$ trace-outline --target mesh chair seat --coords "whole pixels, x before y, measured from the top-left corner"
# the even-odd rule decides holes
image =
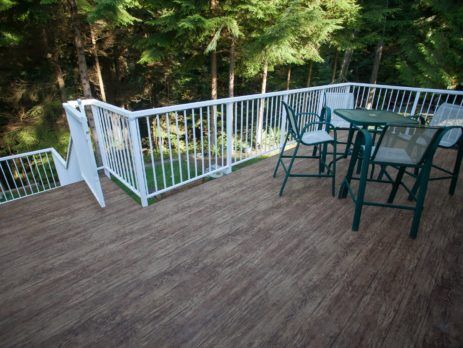
[[[327,133],[326,131],[322,130],[317,130],[319,131],[315,131],[307,132],[302,135],[302,139],[301,139],[304,144],[311,145],[321,143],[330,142],[334,141],[334,138]]]
[[[383,146],[378,152],[375,158],[375,162],[381,162],[397,164],[404,165],[416,165],[416,159],[409,155],[405,149],[399,148],[391,148]]]

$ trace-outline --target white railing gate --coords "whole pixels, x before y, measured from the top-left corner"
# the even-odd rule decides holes
[[[79,103],[79,111],[69,103],[65,103],[63,106],[65,110],[73,144],[75,144],[76,153],[81,175],[85,181],[101,207],[105,207],[105,202],[99,177],[88,125],[84,107]]]

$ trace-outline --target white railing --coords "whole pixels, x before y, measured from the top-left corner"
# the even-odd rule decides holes
[[[463,92],[454,91],[356,83],[338,84],[213,100],[135,111],[131,111],[96,100],[83,100],[80,107],[91,106],[104,168],[106,175],[114,177],[129,190],[139,197],[143,206],[147,205],[148,199],[215,173],[230,173],[233,166],[279,149],[285,139],[287,126],[286,116],[282,106],[282,101],[286,102],[298,112],[320,113],[324,92],[354,93],[355,108],[380,109],[393,111],[405,115],[420,114],[429,119],[442,103],[463,104]],[[29,183],[8,188],[8,192],[25,192],[24,188],[31,187]],[[16,185],[23,179],[30,178],[13,171]],[[72,101],[68,105],[78,108],[78,102]],[[301,125],[306,120],[300,119]],[[9,185],[14,184],[10,178]]]
[[[54,148],[50,148],[13,155],[0,158],[0,204],[30,196],[57,188],[81,180],[76,165],[71,159],[72,147],[71,143],[68,150],[68,159],[64,160]]]

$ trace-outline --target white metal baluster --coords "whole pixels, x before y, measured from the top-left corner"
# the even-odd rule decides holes
[[[195,115],[194,107],[192,110],[192,123],[193,141],[193,152],[194,160],[195,176],[198,176],[197,161],[197,147],[196,134]]]
[[[130,134],[129,139],[130,144],[132,149],[132,152],[134,167],[138,189],[140,196],[141,204],[144,208],[148,205],[147,194],[146,176],[144,163],[141,145],[141,138],[139,128],[139,119],[131,118],[128,125]]]
[[[180,182],[183,182],[183,172],[181,154],[180,140],[179,136],[180,130],[178,124],[178,112],[175,112],[176,134],[177,132],[177,147],[179,166],[180,178]]]
[[[2,192],[2,196],[4,197],[5,201],[8,201],[8,198],[1,182],[1,179],[0,181],[0,188]],[[0,201],[1,203],[1,199]],[[6,181],[6,178],[5,179]]]
[[[127,182],[134,187],[135,187],[135,182],[131,182],[131,181],[130,177],[126,177],[124,172],[122,168],[123,168],[122,162],[119,151],[117,150],[117,146],[115,136],[114,138],[115,127],[114,123],[113,118],[109,112],[106,112],[106,117],[107,121],[110,126],[109,128],[110,132],[109,132],[111,140],[111,150],[116,161],[116,170],[117,174]]]
[[[240,152],[239,159],[242,160],[243,148],[243,124],[244,116],[243,118],[244,104],[242,100],[241,102],[241,115],[240,120],[241,124],[240,133]],[[247,107],[248,101],[246,101],[246,109]],[[246,119],[247,117],[247,111],[246,113]],[[247,134],[246,135],[247,137]]]
[[[103,109],[98,107],[101,123],[102,132],[103,136],[103,140],[105,143],[109,167],[115,172],[117,171],[116,169],[115,162],[113,156],[112,149],[110,143],[109,131],[107,126],[106,117]]]
[[[237,141],[234,140],[238,138],[238,102],[234,103],[233,102],[234,108],[234,132],[232,136],[234,137],[233,142],[233,152],[234,156],[233,157],[233,161],[236,162],[237,152],[237,148],[238,146]]]
[[[160,124],[159,115],[160,114],[156,114],[156,122],[158,137],[159,144],[160,150],[160,156],[162,172],[163,182],[164,186],[163,189],[167,188],[166,179],[165,169],[164,160],[164,156],[163,152],[164,152],[163,142]]]
[[[364,96],[365,98],[365,94],[366,88],[367,87],[363,86],[362,95],[360,107],[361,107],[365,108],[367,103],[366,102]],[[365,106],[362,106],[363,105]]]
[[[397,90],[396,97],[394,101],[394,105],[393,103],[394,106],[392,111],[395,112],[398,99],[400,92],[400,90]]]
[[[224,120],[223,115],[224,115],[223,108],[223,104],[221,104],[221,142],[221,165],[223,168],[224,164],[224,129],[223,124]],[[232,108],[231,113],[233,110]],[[233,108],[233,105],[232,106]]]
[[[47,157],[47,162],[50,169],[51,174],[54,185],[54,187],[58,187],[57,186],[54,173],[53,174],[53,170],[50,163],[51,162],[49,158],[48,153],[45,153],[46,159]]]
[[[49,190],[51,187],[51,183],[50,183],[48,175],[46,171],[44,161],[41,153],[39,154],[40,158],[40,161],[41,167],[44,173],[44,175],[46,179],[48,187]]]
[[[433,93],[429,102],[429,104],[428,108],[426,112],[426,118],[429,118],[429,114],[430,108],[432,104],[432,102],[434,98],[434,95],[436,94]]]
[[[218,159],[217,157],[219,150],[219,145],[218,147],[219,140],[217,134],[217,124],[218,120],[217,113],[217,105],[213,105],[212,108],[212,112],[214,119],[214,142],[215,148],[213,149],[215,153],[215,169],[219,168],[218,167],[217,163]]]
[[[152,140],[151,129],[151,125],[150,118],[146,116],[146,120],[148,135],[149,147],[150,155],[152,170],[153,178],[155,189],[155,191],[158,191],[157,177],[156,173],[156,169],[155,165]]]
[[[415,97],[414,103],[411,110],[410,115],[413,115],[415,113],[416,107],[417,104],[419,99],[420,93],[421,92],[417,92],[416,96]],[[408,99],[406,104],[405,111],[405,115],[407,112],[408,108],[411,97],[413,92],[411,91],[410,91]]]
[[[109,167],[108,162],[107,154],[106,152],[104,142],[105,144],[105,137],[102,128],[101,122],[101,118],[99,112],[99,108],[93,105],[92,104],[91,108],[98,140],[98,145],[102,159],[102,163],[104,168],[104,172],[107,177],[110,177],[110,174],[106,167]]]
[[[245,120],[246,134],[245,139],[246,147],[250,146],[249,145],[248,137],[249,131],[249,125],[250,127],[249,118],[249,100],[247,100],[246,103],[246,122]]]
[[[426,91],[423,99],[423,104],[422,102],[419,114],[422,114],[424,105],[425,105],[428,93]]]
[[[187,174],[188,180],[191,179],[190,168],[189,146],[188,131],[188,123],[187,119],[186,110],[183,111],[184,121],[184,126],[185,142],[186,152],[186,156],[187,162],[186,160],[187,168]]]
[[[225,171],[226,175],[232,172],[233,159],[232,156],[232,151],[234,147],[233,130],[233,119],[237,114],[233,115],[234,103],[230,102],[226,104],[226,138],[227,142],[226,157],[226,164],[227,166]],[[223,145],[223,139],[222,142]],[[223,147],[222,150],[223,152]],[[223,159],[223,154],[222,157]]]
[[[27,196],[28,195],[26,189],[25,191],[25,186],[21,176],[21,173],[19,171],[18,167],[17,167],[15,159],[10,160],[12,161],[16,170],[17,175],[20,180],[21,184],[23,190],[25,195]]]
[[[168,113],[165,113],[166,120],[167,132],[168,136],[167,136],[169,152],[169,156],[171,173],[172,184],[170,185],[175,185],[175,180],[174,167],[172,155],[172,147],[170,137],[171,133],[170,128],[170,118]]]
[[[31,192],[32,195],[35,192],[32,190],[32,186],[31,184],[26,170],[24,166],[24,164],[22,158],[18,158],[18,159],[21,164],[21,166],[24,172],[24,175],[26,179],[29,186],[29,188]]]
[[[203,130],[203,120],[202,111],[202,107],[199,108],[200,118],[200,132],[201,140],[200,138],[201,146],[201,157],[202,169],[202,173],[200,174],[204,174],[205,173],[204,154],[204,149]]]
[[[264,127],[266,135],[266,138],[264,146],[262,146],[262,148],[264,152],[268,150],[268,145],[269,131],[269,127],[268,121],[269,113],[268,98],[265,98],[261,99],[261,103],[263,103],[264,107],[263,123],[264,121],[265,123],[265,129]],[[260,141],[263,142],[263,140]]]
[[[42,176],[40,172],[39,168],[37,164],[38,161],[36,160],[35,155],[32,155],[33,161],[39,176],[40,181],[42,186],[42,190],[45,190],[45,187]]]
[[[34,171],[33,167],[29,158],[32,156],[32,155],[30,156],[26,156],[26,159],[31,172],[35,187],[36,187],[37,193],[40,192],[39,188]],[[31,191],[34,193],[32,189]]]
[[[135,164],[134,157],[135,155],[132,151],[133,144],[131,144],[132,140],[130,136],[130,126],[128,122],[125,118],[118,117],[117,123],[119,132],[121,137],[123,146],[121,151],[119,151],[122,161],[124,172],[126,176],[122,175],[123,178],[127,177],[126,181],[130,182],[131,179],[133,183],[134,188],[137,181],[137,173],[134,173],[135,169]]]
[[[121,130],[123,142],[122,157],[126,160],[127,166],[127,172],[132,178],[134,182],[137,182],[136,164],[136,160],[134,150],[138,146],[131,143],[137,140],[132,138],[130,126],[130,122],[127,118],[120,116],[121,126]],[[145,165],[141,143],[141,138],[140,140],[141,162],[145,171]],[[135,123],[136,129],[136,133],[140,138],[139,124],[138,118]],[[144,176],[146,175],[144,170]]]
[[[286,126],[287,121],[286,120],[287,116],[286,114],[286,110],[283,106],[283,102],[284,102],[289,105],[289,95],[285,94],[281,103],[280,104],[280,115],[281,113],[280,122],[280,143],[279,148],[282,148],[284,144],[286,137]]]
[[[207,123],[207,130],[208,148],[208,162],[209,166],[208,171],[212,170],[211,169],[211,138],[210,119],[210,107],[208,106],[206,107]]]
[[[254,108],[255,101],[254,98],[251,102],[251,131],[250,146],[251,152],[253,151],[253,147],[254,129]],[[257,132],[257,128],[258,128],[256,124],[256,134]],[[258,103],[256,103],[257,108],[258,107]],[[258,118],[258,115],[257,116]],[[257,146],[256,147],[257,149]]]
[[[271,144],[272,149],[276,147],[276,142],[275,138],[276,132],[276,125],[275,127],[276,122],[276,118],[274,106],[276,98],[278,97],[276,96],[270,98],[270,126],[272,130],[272,146]]]
[[[11,197],[14,198],[14,194],[12,189],[9,183],[8,177],[6,175],[3,168],[2,162],[0,162],[0,168],[8,188],[9,192],[11,193]],[[7,161],[3,162],[8,166],[8,165]],[[14,178],[12,177],[13,182],[14,182]],[[11,174],[11,169],[10,172]]]

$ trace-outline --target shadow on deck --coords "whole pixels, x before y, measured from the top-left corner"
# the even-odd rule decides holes
[[[283,172],[274,180],[271,175],[275,162],[275,156],[226,176],[170,196],[144,210],[109,180],[102,179],[107,208],[101,210],[82,182],[0,207],[0,341],[3,346],[31,345],[160,346],[270,346],[430,346],[458,346],[463,344],[463,230],[461,220],[463,213],[463,179],[453,197],[447,194],[448,182],[431,182],[417,241],[408,237],[411,220],[411,212],[365,207],[359,233],[351,231],[353,202],[331,198],[329,179],[290,178],[284,196],[278,197]],[[380,188],[374,188],[368,194],[387,196]],[[344,162],[339,170],[338,188],[346,167]],[[296,168],[308,168],[307,162],[299,161]]]

